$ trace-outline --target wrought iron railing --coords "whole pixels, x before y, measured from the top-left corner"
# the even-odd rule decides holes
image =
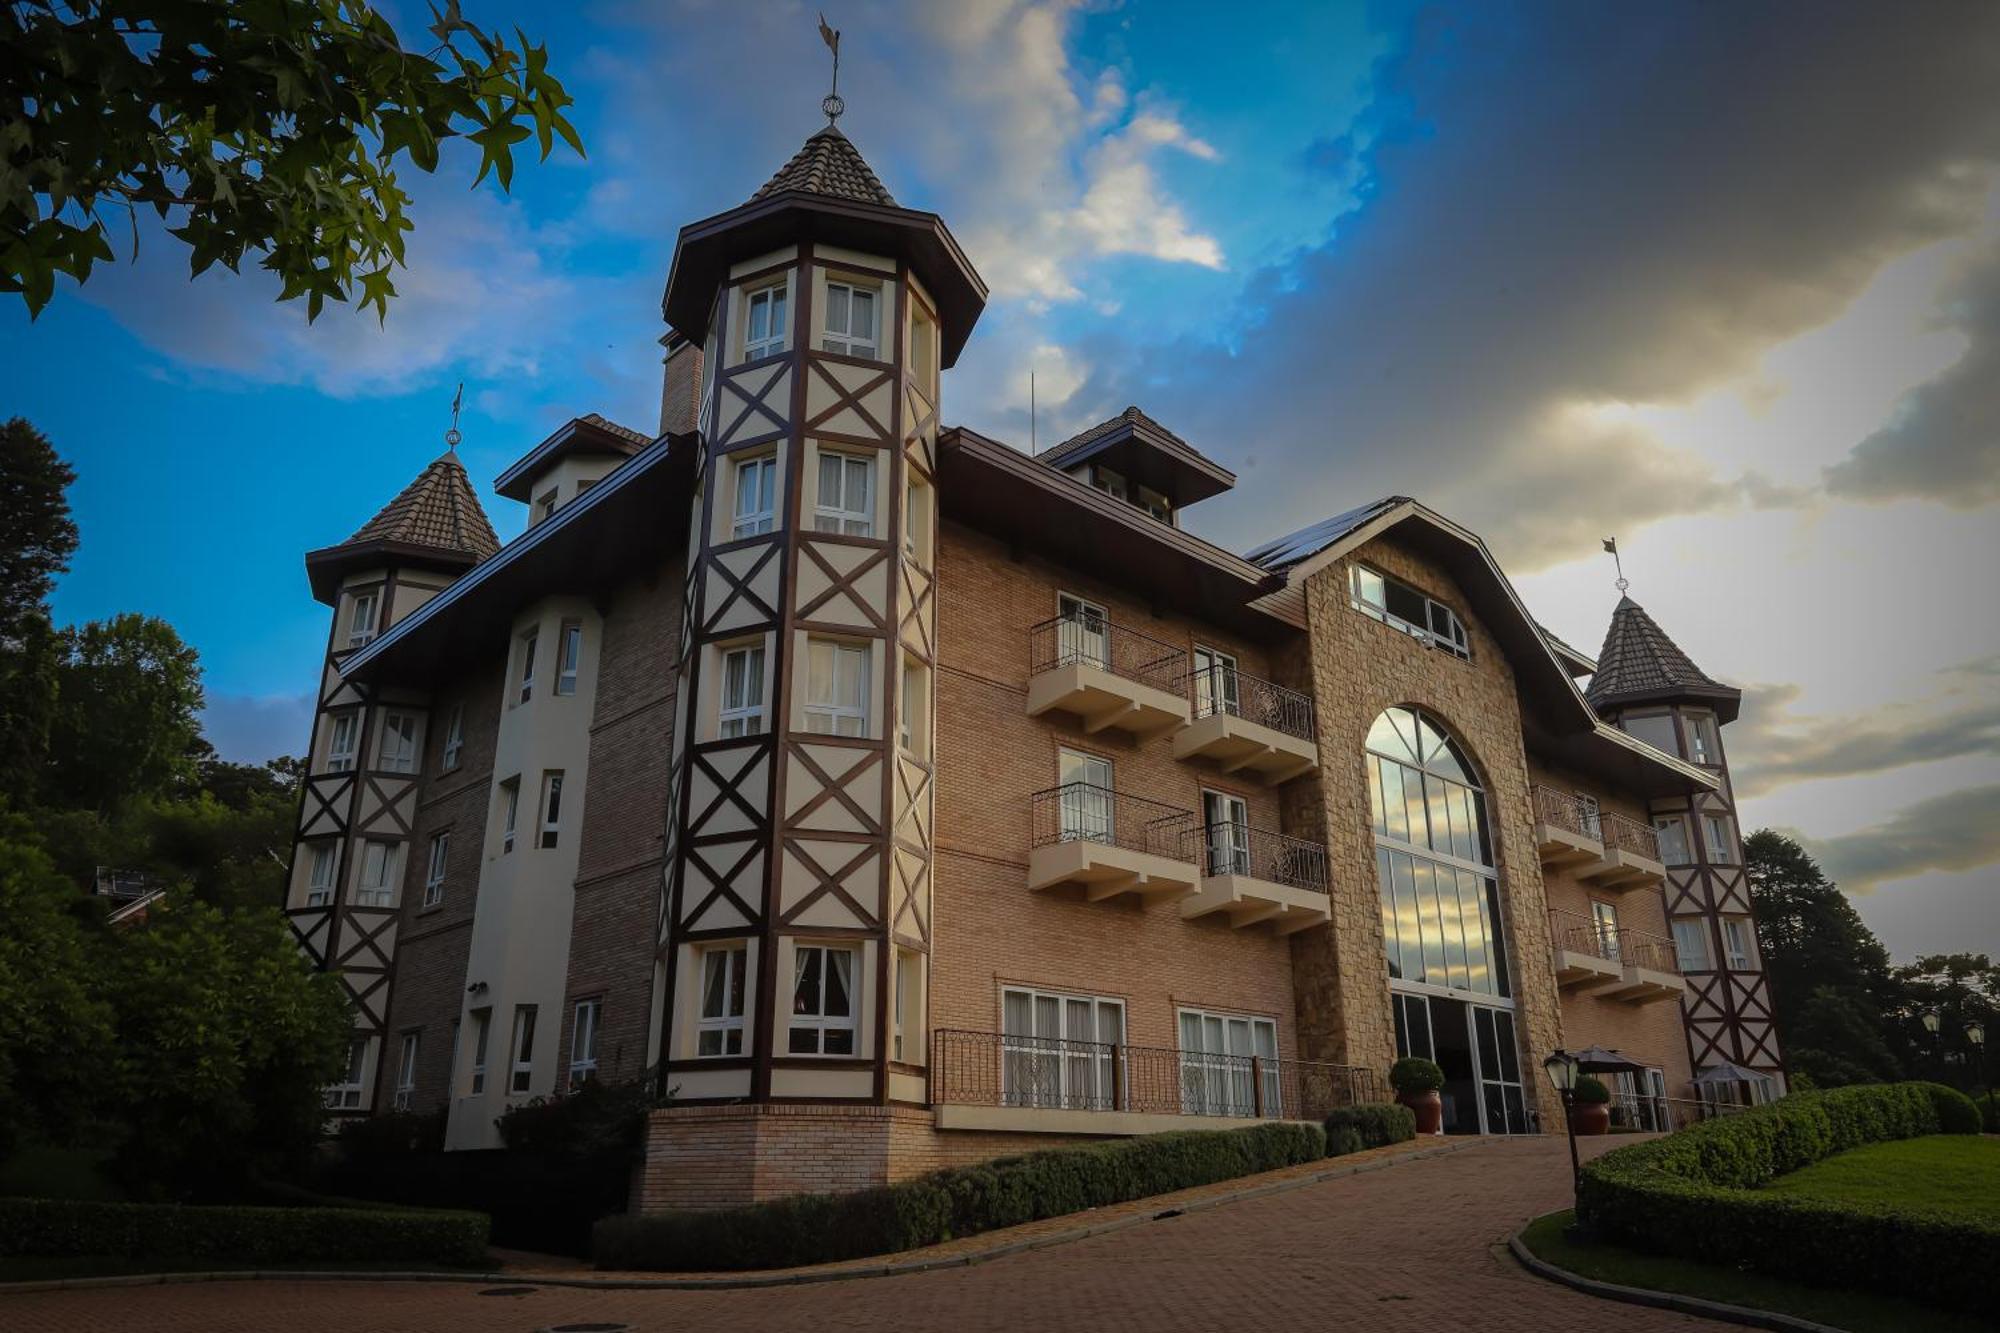
[[[1328,889],[1327,854],[1324,845],[1236,822],[1218,822],[1193,830],[1203,873],[1210,876],[1234,874],[1292,887],[1324,892]]]
[[[1610,1106],[1611,1122],[1614,1128],[1643,1132],[1673,1132],[1702,1121],[1739,1113],[1750,1108],[1738,1105],[1704,1100],[1614,1093]]]
[[[1038,848],[1066,842],[1085,841],[1187,861],[1196,860],[1199,844],[1192,836],[1200,831],[1198,817],[1191,811],[1092,784],[1076,782],[1038,792],[1031,798],[1032,822],[1031,846]]]
[[[1191,671],[1186,685],[1196,719],[1218,714],[1237,716],[1304,740],[1315,739],[1314,706],[1308,695],[1241,672],[1233,667],[1217,664]]]
[[[1535,819],[1537,823],[1559,828],[1580,836],[1596,840],[1602,838],[1599,827],[1601,816],[1574,795],[1541,785],[1532,787]]]
[[[1600,815],[1601,839],[1607,850],[1615,848],[1655,861],[1661,860],[1657,831],[1651,826],[1616,813],[1606,812]]]
[[[1380,1079],[1372,1069],[1301,1060],[1188,1052],[1175,1049],[945,1029],[934,1032],[930,1081],[932,1102],[940,1104],[1244,1118],[1321,1119],[1337,1107],[1387,1100]]]
[[[1679,973],[1677,952],[1672,939],[1645,931],[1599,922],[1581,912],[1558,908],[1549,911],[1551,937],[1555,948],[1660,972]]]
[[[1088,613],[1071,612],[1033,626],[1030,632],[1030,671],[1035,673],[1076,664],[1088,665],[1178,695],[1184,695],[1188,663],[1187,650]]]

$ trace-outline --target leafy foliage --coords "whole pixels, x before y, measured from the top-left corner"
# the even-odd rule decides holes
[[[1389,1070],[1388,1077],[1392,1088],[1400,1094],[1407,1095],[1436,1091],[1444,1085],[1443,1069],[1434,1062],[1420,1057],[1404,1057],[1396,1061]]]
[[[597,1266],[604,1269],[721,1270],[774,1268],[903,1251],[961,1236],[1306,1162],[1325,1156],[1325,1134],[1317,1125],[1274,1123],[1235,1130],[1164,1133],[1107,1143],[1059,1148],[941,1172],[894,1185],[841,1195],[802,1195],[731,1210],[610,1217],[597,1224],[593,1252]]]
[[[1385,1146],[1413,1139],[1416,1135],[1415,1115],[1408,1107],[1391,1103],[1365,1103],[1336,1109],[1324,1121],[1329,1140],[1329,1155],[1341,1155],[1333,1151],[1332,1142],[1336,1135],[1351,1133],[1357,1137],[1360,1147],[1349,1151]]]
[[[44,799],[56,805],[105,811],[132,797],[160,793],[193,780],[200,736],[198,715],[204,701],[197,655],[164,620],[126,612],[108,620],[62,631],[62,657],[58,669],[58,695],[51,736],[52,759]]]
[[[98,1256],[171,1261],[205,1259],[244,1264],[280,1265],[333,1261],[366,1262],[401,1261],[471,1266],[486,1259],[488,1220],[478,1213],[430,1211],[373,1211],[350,1208],[294,1208],[91,1202],[0,1198],[0,1255]]]
[[[646,1110],[655,1102],[652,1095],[653,1076],[643,1075],[635,1081],[614,1083],[592,1078],[580,1088],[557,1097],[538,1097],[508,1108],[495,1122],[502,1138],[509,1149],[555,1157],[587,1157],[607,1152],[635,1153],[643,1143]]]
[[[17,641],[25,621],[41,616],[57,575],[65,572],[78,544],[78,531],[67,506],[66,489],[76,479],[73,470],[59,457],[46,437],[24,418],[15,417],[0,425],[0,531],[8,535],[0,544],[0,648]]]
[[[1612,1097],[1607,1085],[1597,1078],[1585,1074],[1577,1079],[1572,1095],[1575,1102],[1584,1105],[1599,1104],[1608,1104]]]
[[[482,153],[475,185],[489,174],[510,189],[516,148],[532,137],[543,160],[558,138],[581,156],[582,144],[563,112],[573,101],[547,67],[547,51],[516,30],[514,44],[463,19],[456,0],[433,12],[430,50],[407,51],[389,21],[360,0],[18,0],[0,12],[0,291],[19,292],[33,314],[49,302],[59,273],[84,282],[97,261],[113,258],[108,211],[127,210],[136,253],[139,209],[152,209],[187,248],[195,276],[219,262],[236,271],[247,254],[281,280],[281,300],[305,297],[308,319],[359,291],[359,307],[385,316],[411,224],[397,166],[435,172],[444,142],[462,136]]]

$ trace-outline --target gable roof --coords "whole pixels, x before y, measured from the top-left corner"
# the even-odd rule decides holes
[[[1207,457],[1133,404],[1116,416],[1099,423],[1034,456],[1037,462],[1060,471],[1097,456],[1184,506],[1234,487],[1236,475]]]
[[[527,454],[506,469],[494,482],[494,491],[502,497],[525,502],[530,498],[530,489],[535,480],[562,458],[573,455],[608,454],[629,456],[652,443],[652,439],[635,430],[615,423],[595,412],[568,420]]]
[[[1624,703],[1697,697],[1714,702],[1721,721],[1734,720],[1741,692],[1712,678],[1699,668],[1638,603],[1623,596],[1613,613],[1586,697],[1601,710]]]
[[[896,208],[897,203],[848,138],[831,124],[812,135],[798,151],[751,198],[751,203],[789,190]]]
[[[458,572],[498,552],[501,545],[455,452],[449,451],[429,464],[409,485],[344,542],[307,553],[306,563],[315,598],[329,605],[338,594],[340,578],[349,570],[371,564],[403,562]]]
[[[1286,571],[1339,542],[1353,532],[1398,505],[1413,503],[1409,497],[1392,495],[1346,511],[1279,538],[1260,545],[1247,552],[1245,558],[1275,572]]]

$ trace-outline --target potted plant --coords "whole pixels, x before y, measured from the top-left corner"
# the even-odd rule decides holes
[[[1429,1059],[1406,1057],[1395,1062],[1389,1072],[1389,1080],[1397,1095],[1397,1102],[1413,1110],[1418,1134],[1441,1134],[1443,1110],[1439,1091],[1445,1079],[1441,1067]]]
[[[1572,1097],[1571,1115],[1575,1133],[1579,1135],[1602,1135],[1608,1132],[1610,1123],[1609,1103],[1611,1096],[1609,1089],[1603,1082],[1591,1076],[1586,1075],[1578,1078]]]

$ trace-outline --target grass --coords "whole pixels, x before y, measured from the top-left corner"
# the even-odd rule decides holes
[[[1920,1209],[1978,1220],[2000,1221],[2000,1139],[1963,1135],[1941,1135],[1871,1144],[1850,1150],[1774,1180],[1764,1187],[1766,1192],[1832,1203]]]
[[[1564,1233],[1574,1218],[1570,1209],[1539,1218],[1522,1233],[1528,1249],[1540,1259],[1574,1273],[1603,1282],[1684,1295],[1803,1318],[1856,1333],[1906,1333],[1915,1328],[1931,1333],[1991,1333],[1992,1323],[1892,1298],[1858,1292],[1808,1286],[1760,1274],[1696,1263],[1674,1257],[1650,1255],[1612,1245],[1574,1240]]]

